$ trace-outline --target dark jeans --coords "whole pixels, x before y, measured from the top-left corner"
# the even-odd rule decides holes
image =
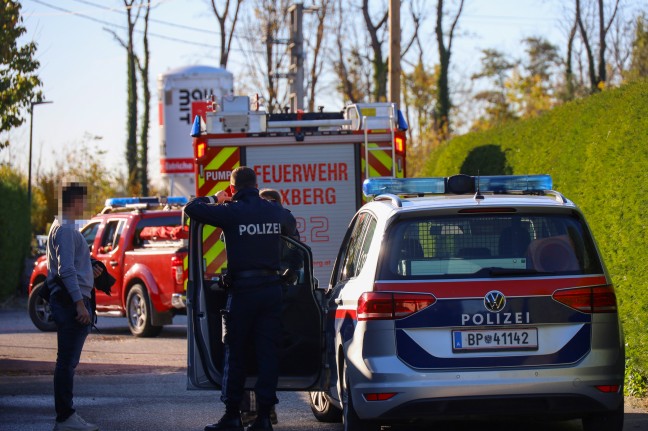
[[[90,331],[90,326],[81,324],[76,321],[76,306],[62,299],[58,293],[51,296],[50,305],[53,318],[57,326],[57,340],[58,348],[56,365],[54,373],[54,388],[55,408],[57,416],[55,421],[60,422],[64,421],[75,412],[73,405],[73,382],[76,366],[78,365],[82,349],[86,338]],[[89,299],[84,298],[85,307],[90,311]]]
[[[273,283],[261,287],[238,290],[234,288],[228,297],[227,308],[229,315],[225,345],[225,365],[221,400],[228,406],[238,409],[243,398],[244,386],[246,375],[246,361],[245,354],[249,343],[254,342],[256,349],[256,356],[258,367],[258,377],[255,387],[255,392],[260,408],[264,407],[268,409],[278,402],[276,395],[276,390],[278,375],[278,366],[277,347],[280,337],[281,325],[280,320],[282,296],[282,285]]]

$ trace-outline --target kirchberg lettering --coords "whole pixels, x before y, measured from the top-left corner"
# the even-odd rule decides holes
[[[517,312],[515,313],[491,313],[461,314],[461,322],[462,326],[471,325],[495,325],[518,324],[526,324],[530,323],[530,312]]]
[[[239,225],[239,235],[256,235],[277,234],[281,234],[281,227],[280,223],[260,223],[258,224],[243,224]]]

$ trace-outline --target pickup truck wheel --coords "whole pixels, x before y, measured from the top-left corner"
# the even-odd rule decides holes
[[[56,331],[56,325],[52,316],[49,303],[39,296],[39,292],[43,287],[44,283],[42,282],[35,285],[28,300],[28,307],[29,315],[32,321],[37,328],[42,331],[49,332]]]
[[[341,410],[331,403],[328,395],[323,391],[310,391],[309,396],[310,406],[314,416],[320,422],[330,423],[341,422],[342,420],[342,410]]]
[[[163,327],[151,325],[151,307],[146,289],[140,284],[135,284],[128,293],[126,311],[129,328],[132,334],[137,337],[155,337],[160,333]]]

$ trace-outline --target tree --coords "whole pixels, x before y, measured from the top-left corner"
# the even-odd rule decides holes
[[[438,139],[436,135],[437,123],[436,112],[434,108],[438,95],[438,69],[432,72],[428,72],[421,56],[418,62],[410,73],[404,73],[402,84],[405,111],[410,127],[408,131],[407,162],[407,168],[408,176],[417,176],[423,169],[427,156]]]
[[[287,67],[286,60],[287,56],[285,48],[278,49],[277,45],[284,45],[287,40],[287,23],[289,0],[255,0],[250,14],[244,21],[244,34],[249,35],[242,39],[246,42],[248,54],[245,58],[252,88],[250,92],[263,94],[269,113],[279,111],[287,103],[288,97],[287,91],[278,78],[287,76],[283,71]],[[263,34],[262,38],[254,36],[259,33]]]
[[[632,50],[630,67],[626,74],[627,80],[634,80],[648,77],[648,24],[646,21],[646,15],[642,14],[636,19],[635,37],[632,46]]]
[[[485,114],[474,123],[472,129],[475,130],[481,130],[491,128],[517,118],[513,110],[507,95],[506,80],[507,82],[508,74],[517,64],[510,61],[502,52],[491,49],[484,49],[482,52],[482,67],[481,71],[471,76],[473,80],[485,79],[491,81],[491,88],[480,91],[475,96],[475,100],[486,103]]]
[[[226,0],[224,4],[224,10],[220,13],[216,4],[216,0],[211,0],[212,10],[218,21],[220,29],[220,65],[222,68],[226,68],[232,45],[233,37],[238,19],[241,4],[243,0]],[[236,3],[234,12],[231,18],[231,27],[228,33],[227,29],[227,20],[229,17],[230,11],[230,7],[233,1]]]
[[[440,66],[437,85],[438,97],[436,107],[436,116],[438,120],[438,134],[444,140],[448,138],[450,133],[450,116],[451,104],[449,86],[449,69],[454,35],[464,4],[464,0],[460,0],[458,9],[446,34],[443,27],[444,5],[443,0],[437,0],[437,14],[435,31],[439,54],[439,62]],[[443,39],[447,35],[447,42]]]
[[[317,85],[324,66],[324,55],[322,55],[324,50],[326,25],[330,18],[330,14],[333,4],[333,0],[320,0],[314,6],[315,10],[313,11],[316,18],[313,24],[315,35],[314,40],[309,37],[305,38],[308,47],[312,53],[312,60],[309,65],[308,92],[309,90],[308,101],[308,109],[311,113],[315,111],[315,106]]]
[[[148,133],[150,125],[150,99],[151,95],[148,76],[149,62],[148,33],[148,24],[151,5],[147,0],[122,0],[126,11],[127,23],[127,39],[125,40],[112,30],[106,29],[126,51],[127,57],[127,128],[126,150],[125,154],[127,165],[128,193],[132,195],[148,192]],[[143,33],[144,59],[140,60],[135,50],[134,34],[142,10],[144,10],[144,29]],[[138,86],[138,71],[142,77],[143,85],[143,124],[140,133],[140,140],[139,151],[137,138],[138,128],[139,95]]]
[[[585,48],[587,60],[590,86],[592,92],[599,91],[605,87],[607,79],[607,67],[605,57],[607,46],[606,38],[618,10],[619,0],[615,0],[614,7],[610,18],[606,23],[605,14],[604,0],[597,0],[597,10],[593,13],[595,21],[598,23],[598,56],[597,54],[598,65],[595,59],[594,50],[590,38],[593,31],[588,24],[587,26],[583,16],[584,14],[581,5],[581,0],[575,0],[575,18],[578,28],[581,40]]]
[[[37,47],[34,41],[18,47],[17,40],[27,31],[22,25],[21,6],[19,2],[11,0],[2,0],[2,7],[0,11],[0,62],[0,133],[6,132],[23,124],[25,120],[21,111],[30,107],[31,102],[43,100],[42,92],[38,89],[42,84],[36,72],[40,63],[34,59]],[[0,140],[0,150],[10,143]]]
[[[523,118],[533,117],[551,109],[556,104],[556,97],[555,92],[556,86],[552,81],[553,71],[556,71],[561,62],[557,47],[541,37],[527,37],[523,42],[526,46],[527,61],[522,61],[518,69],[507,81],[507,88],[509,92],[509,99],[514,106],[514,110]]]
[[[334,25],[336,46],[335,55],[332,60],[336,76],[338,80],[337,88],[345,102],[354,103],[368,101],[371,90],[371,78],[368,73],[369,67],[368,54],[366,50],[367,43],[358,39],[358,32],[344,30],[353,26],[352,19],[353,15],[347,2],[343,0],[339,0],[336,4],[336,21]]]
[[[144,26],[143,35],[143,58],[141,62],[139,57],[135,56],[136,61],[142,82],[143,109],[140,135],[138,169],[139,174],[138,179],[141,186],[141,192],[143,196],[148,196],[149,192],[148,177],[148,143],[150,123],[150,107],[151,93],[149,75],[150,53],[148,39],[148,28],[151,5],[147,1],[143,19]]]
[[[381,16],[375,24],[369,12],[369,0],[362,0],[362,13],[368,33],[373,56],[371,61],[373,69],[373,100],[379,102],[386,101],[387,61],[383,60],[382,47],[386,31],[385,30],[389,15],[388,10],[380,14]]]

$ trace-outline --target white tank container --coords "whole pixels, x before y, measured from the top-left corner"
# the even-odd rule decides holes
[[[218,100],[224,95],[233,94],[233,74],[222,68],[207,66],[196,65],[182,67],[165,72],[158,76],[158,86],[160,141],[160,169],[161,177],[172,196],[188,196],[195,195],[196,191],[194,173],[194,161],[192,143],[190,133],[193,120],[191,105],[193,101],[204,101],[212,95]]]

